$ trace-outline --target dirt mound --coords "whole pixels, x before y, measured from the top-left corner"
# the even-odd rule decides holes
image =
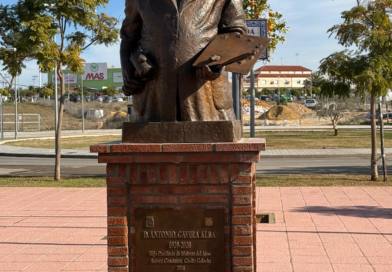
[[[272,108],[273,106],[267,102],[262,100],[258,100],[260,101],[256,101],[256,105],[259,106],[260,106],[268,110]]]
[[[257,100],[256,102],[255,100],[255,105],[261,107],[262,107],[268,110],[273,107],[272,105],[265,101],[261,100]],[[245,107],[250,107],[250,101],[246,99],[242,99],[241,102],[242,106]]]
[[[312,110],[301,104],[295,103],[288,103],[287,106],[291,109],[295,111],[299,114],[302,115],[313,113],[313,110]]]
[[[298,112],[287,106],[278,105],[280,106],[275,106],[273,107],[261,117],[261,120],[265,118],[269,120],[297,120],[301,118],[301,116]]]

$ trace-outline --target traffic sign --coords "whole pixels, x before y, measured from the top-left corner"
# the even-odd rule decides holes
[[[258,19],[254,20],[247,20],[246,22],[248,30],[248,34],[254,36],[256,36],[268,38],[268,20],[266,19]],[[268,58],[268,49],[266,48],[264,52],[261,54],[260,59],[261,60],[267,60]]]

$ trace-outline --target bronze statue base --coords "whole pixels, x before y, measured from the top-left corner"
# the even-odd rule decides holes
[[[123,128],[122,139],[123,143],[204,143],[227,142],[238,142],[242,136],[242,127],[240,121],[198,121],[196,122],[167,122],[145,123],[135,123],[127,122],[123,124]]]

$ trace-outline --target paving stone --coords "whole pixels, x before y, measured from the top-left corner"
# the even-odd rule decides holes
[[[392,206],[392,192],[391,188],[371,187],[351,187],[345,188],[330,187],[326,188],[257,188],[257,211],[267,213],[276,212],[277,224],[257,224],[257,254],[258,272],[269,272],[344,271],[363,271],[388,272],[392,271],[392,222],[390,213]],[[106,241],[101,239],[106,235],[106,189],[18,188],[1,188],[0,193],[0,271],[38,271],[42,272],[73,271],[106,271],[107,254]]]

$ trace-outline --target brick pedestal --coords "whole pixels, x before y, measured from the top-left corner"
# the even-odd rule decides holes
[[[156,266],[157,270],[151,268],[149,272],[158,271],[243,272],[256,272],[255,193],[256,168],[255,164],[259,159],[259,152],[265,148],[264,139],[250,141],[242,141],[238,143],[194,144],[134,144],[100,145],[91,147],[91,151],[99,154],[99,162],[107,164],[108,243],[108,271],[143,272],[140,256],[145,257],[141,251],[146,245],[138,244],[140,234],[137,227],[140,223],[137,214],[144,211],[162,213],[173,211],[182,213],[182,219],[190,221],[194,218],[195,224],[199,224],[199,218],[191,212],[206,211],[206,226],[215,224],[207,213],[222,213],[222,227],[215,235],[222,235],[223,248],[218,247],[213,256],[195,260],[187,258],[186,261],[198,263],[191,265],[175,265],[173,269],[168,263]],[[141,222],[153,227],[155,223],[152,216],[150,222]],[[201,262],[211,262],[210,265],[202,265]],[[167,262],[159,257],[156,261]]]

